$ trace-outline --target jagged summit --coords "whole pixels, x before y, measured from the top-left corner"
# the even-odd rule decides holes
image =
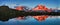
[[[21,17],[21,16],[35,16],[35,15],[60,15],[60,12],[50,12],[49,10],[51,9],[48,9],[46,6],[43,6],[43,5],[37,5],[35,8],[32,9],[33,10],[32,12],[29,11],[29,12],[25,12],[26,9],[28,11],[27,9],[29,9],[27,7],[21,7],[19,6],[17,7],[17,10],[16,9],[11,9],[11,8],[9,8],[8,6],[0,6],[0,20],[5,21],[12,18],[15,18],[19,16]],[[41,12],[34,12],[34,11],[47,11],[47,12],[43,12],[41,13]],[[23,11],[21,11],[21,8]],[[27,8],[27,9],[26,8]],[[25,9],[25,10],[24,10]]]
[[[36,7],[31,10],[36,11],[44,11],[51,12],[50,9],[49,10],[46,6],[42,5],[37,5]]]

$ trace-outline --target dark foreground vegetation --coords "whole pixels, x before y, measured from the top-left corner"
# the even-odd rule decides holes
[[[30,16],[41,15],[47,15],[56,16],[60,16],[60,12],[32,12],[34,11],[30,12],[20,11],[10,8],[7,6],[0,6],[0,20],[3,21],[7,21],[12,18],[15,18],[19,16]]]

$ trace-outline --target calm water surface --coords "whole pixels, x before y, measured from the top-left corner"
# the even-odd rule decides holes
[[[60,16],[48,16],[48,18],[44,19],[46,20],[40,21],[37,20],[31,16],[27,16],[26,18],[22,20],[18,20],[15,18],[11,19],[8,21],[4,22],[0,21],[0,25],[60,25]]]

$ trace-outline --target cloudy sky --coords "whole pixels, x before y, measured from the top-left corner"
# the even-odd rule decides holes
[[[59,6],[60,3],[59,4],[60,1],[60,0],[0,0],[0,6],[3,5],[7,5],[12,8],[14,8],[14,6],[27,6],[33,8],[37,5],[39,4],[44,5],[49,8],[53,8],[60,7],[60,4]]]

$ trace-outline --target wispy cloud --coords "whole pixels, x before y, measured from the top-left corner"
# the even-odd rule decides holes
[[[11,7],[9,8],[14,8],[14,7],[19,5],[15,4],[6,4],[4,5]]]

